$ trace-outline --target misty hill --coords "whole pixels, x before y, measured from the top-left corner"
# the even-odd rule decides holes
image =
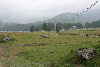
[[[83,24],[87,22],[92,23],[92,21],[96,21],[100,19],[100,15],[99,17],[100,13],[100,9],[96,10],[92,10],[87,12],[82,12],[81,14],[79,13],[69,13],[71,12],[66,13],[62,13],[50,19],[43,21],[34,22],[36,23],[34,24],[39,23],[37,24],[42,23],[47,22],[45,23],[50,22],[55,23],[55,21],[56,19],[56,22],[67,23],[78,23],[79,22]],[[77,17],[77,15],[78,15],[78,16]],[[78,17],[79,17],[79,18],[78,19]]]
[[[28,31],[29,29],[33,24],[33,23],[24,24],[20,24],[16,22],[6,22],[6,23],[1,21],[0,19],[0,31]]]
[[[31,26],[34,25],[36,29],[36,27],[38,27],[45,22],[48,23],[48,22],[55,23],[55,21],[56,19],[56,22],[67,23],[78,23],[78,22],[83,24],[87,22],[90,23],[92,23],[92,21],[96,21],[100,20],[100,16],[99,18],[100,13],[100,9],[96,10],[93,10],[86,12],[79,14],[81,13],[68,13],[70,12],[66,13],[62,13],[50,19],[44,21],[40,21],[34,22],[33,20],[35,19],[30,20],[31,23],[25,24],[20,24],[15,22],[5,23],[4,24],[1,20],[0,22],[1,26],[0,24],[0,31],[28,31]]]
[[[2,25],[2,21],[0,19],[0,28]]]
[[[0,26],[0,31],[28,31],[33,24],[34,23],[24,24],[17,24],[11,23],[13,24],[5,23],[1,28]]]

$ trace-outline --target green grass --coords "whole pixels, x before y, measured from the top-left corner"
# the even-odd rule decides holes
[[[69,31],[60,31],[60,32],[57,36],[56,33],[54,31],[48,32],[21,32],[23,33],[16,32],[4,33],[0,33],[0,36],[10,36],[14,39],[6,42],[0,42],[0,45],[4,46],[2,48],[0,47],[2,52],[5,53],[5,57],[0,57],[1,61],[3,67],[37,67],[41,66],[46,67],[78,67],[85,67],[83,66],[90,67],[99,67],[100,65],[100,37],[89,36],[85,37],[86,36],[72,35],[68,35],[68,34],[72,33],[81,34],[83,33],[84,34],[88,33],[93,34],[100,34],[99,30],[93,31],[85,30],[71,31],[67,30]],[[76,51],[81,48],[92,48],[97,49],[98,53],[98,56],[94,57],[89,61],[79,61],[81,60],[77,57],[76,52]],[[49,35],[49,38],[41,38],[40,35]],[[24,45],[28,44],[31,46],[26,46]],[[45,44],[43,45],[39,46],[41,45],[39,44]],[[4,47],[8,47],[9,48],[4,48]],[[36,43],[38,44],[33,44]],[[66,33],[67,35],[65,35]]]

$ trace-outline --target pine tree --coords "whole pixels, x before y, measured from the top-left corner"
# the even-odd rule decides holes
[[[47,31],[47,25],[44,21],[43,26],[43,30]]]
[[[60,30],[58,25],[57,27],[56,25],[56,32],[59,33],[59,29]]]
[[[47,26],[47,30],[48,32],[51,31],[49,23]]]
[[[34,25],[31,27],[30,27],[29,31],[32,32],[34,32]]]
[[[36,31],[38,31],[38,28],[36,28]]]

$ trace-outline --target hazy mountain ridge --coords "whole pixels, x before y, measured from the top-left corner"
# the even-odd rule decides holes
[[[28,31],[33,24],[9,24],[11,25],[5,24],[4,26],[0,28],[0,31]]]
[[[23,30],[21,31],[25,30],[28,31],[31,26],[34,25],[35,27],[35,28],[39,26],[39,25],[44,23],[44,22],[48,23],[49,22],[55,23],[55,21],[56,19],[56,22],[67,23],[78,23],[78,22],[83,24],[87,22],[92,23],[92,21],[96,21],[100,20],[100,16],[99,18],[100,13],[100,9],[96,10],[94,10],[83,13],[80,14],[81,13],[68,13],[70,12],[66,13],[62,13],[50,19],[46,18],[49,20],[41,21],[34,22],[34,20],[33,22],[34,18],[30,20],[31,23],[24,24],[12,22],[8,23],[2,23],[4,22],[0,21],[0,30],[3,31],[10,31],[8,30],[14,31],[18,31]],[[82,16],[80,15],[82,14]]]
[[[79,23],[77,22],[84,24],[87,22],[92,23],[92,21],[96,21],[100,20],[100,16],[99,18],[100,13],[100,9],[96,10],[92,10],[87,12],[80,13],[82,14],[78,13],[72,13],[68,12],[66,13],[62,13],[50,19],[43,21],[38,21],[32,24],[36,25],[35,26],[35,27],[39,26],[39,25],[44,23],[44,22],[48,23],[49,22],[55,23],[55,21],[56,19],[56,22],[67,23]],[[77,15],[78,15],[78,16],[77,17]],[[82,15],[82,16],[81,17],[81,15]],[[79,18],[78,19],[78,17],[79,17]],[[73,18],[73,19],[72,20],[72,18]],[[70,21],[70,19],[71,19],[71,20]]]
[[[100,19],[99,14],[100,16],[100,10],[94,10],[92,11],[91,11],[83,13],[80,14],[81,13],[68,13],[70,12],[66,13],[62,13],[50,19],[44,21],[42,22],[47,22],[45,23],[50,22],[54,23],[56,19],[56,22],[69,23],[75,23],[79,22],[83,24],[87,22],[92,23],[92,21],[96,21]],[[80,15],[82,14],[82,16]],[[78,15],[78,16],[77,17],[77,15]],[[78,19],[78,17],[79,17],[79,18]],[[73,18],[73,19],[72,20],[72,18]],[[71,19],[71,20],[70,21],[70,19]]]

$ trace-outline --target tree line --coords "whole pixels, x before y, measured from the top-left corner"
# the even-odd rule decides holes
[[[29,32],[30,30],[31,32],[34,31],[38,31],[42,30],[49,31],[54,31],[55,29],[55,23],[50,23],[52,22],[45,23],[44,21],[44,23],[35,28],[34,25],[31,27],[30,28]],[[56,30],[60,30],[64,29],[67,30],[72,27],[75,26],[79,27],[77,28],[82,28],[83,27],[81,23],[77,22],[79,23],[62,23],[58,22],[56,25]]]
[[[82,28],[93,28],[100,27],[100,20],[96,21],[95,21],[91,23],[86,22],[88,23],[85,23],[85,25],[82,25],[82,24],[78,22],[79,23],[64,23],[58,22],[56,25],[56,30],[63,30],[61,29],[69,30],[69,28],[73,28],[71,27],[75,26],[81,29]],[[31,31],[35,30],[33,31],[39,31],[43,30],[48,31],[54,31],[55,29],[55,23],[50,23],[52,22],[45,23],[44,21],[44,23],[35,28],[33,24],[32,28],[31,26],[29,31],[33,32]]]
[[[95,28],[100,27],[100,20],[96,21],[93,21],[95,22],[89,23],[87,23],[89,22],[85,23],[85,27],[88,28]]]

